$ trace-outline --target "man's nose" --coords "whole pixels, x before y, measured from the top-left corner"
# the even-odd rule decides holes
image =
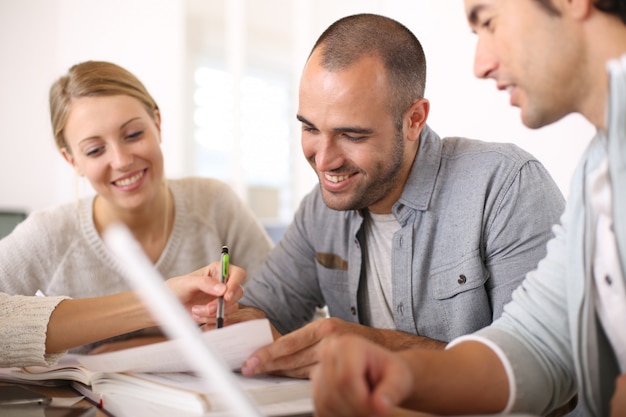
[[[479,36],[478,39],[475,50],[474,65],[474,73],[477,78],[489,78],[498,66],[498,61],[495,53],[494,53],[491,40],[484,37]]]
[[[331,171],[341,166],[340,150],[335,142],[332,138],[325,137],[319,142],[317,150],[314,157],[314,160],[317,170],[322,171]]]

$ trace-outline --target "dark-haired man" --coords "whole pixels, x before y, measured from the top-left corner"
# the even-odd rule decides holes
[[[424,96],[426,63],[420,42],[405,26],[390,18],[369,14],[344,17],[331,25],[316,42],[304,68],[300,82],[298,118],[302,125],[302,149],[319,179],[319,186],[306,196],[288,230],[259,273],[249,278],[242,304],[262,311],[283,336],[251,356],[241,369],[245,375],[275,371],[305,378],[316,363],[318,342],[330,334],[355,333],[395,350],[411,347],[443,348],[448,341],[486,326],[499,317],[513,290],[545,254],[545,246],[563,209],[563,197],[542,164],[517,146],[457,138],[442,139],[426,124],[431,105]],[[327,306],[331,318],[310,322],[317,306]]]

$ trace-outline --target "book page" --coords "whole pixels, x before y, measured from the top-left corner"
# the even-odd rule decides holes
[[[269,394],[271,398],[267,398],[268,402],[282,401],[293,396],[299,396],[310,397],[310,380],[306,379],[299,379],[266,374],[250,377],[246,377],[238,373],[234,375],[238,384],[245,390],[249,392],[254,391],[263,392]],[[203,389],[200,378],[191,373],[134,373],[133,377],[172,387],[202,393]],[[213,391],[218,393],[222,387],[216,386]]]
[[[104,408],[111,411],[128,402],[139,402],[178,411],[174,415],[204,415],[204,413],[230,409],[229,405],[221,391],[222,387],[216,386],[207,393],[200,377],[190,373],[100,373],[94,377],[91,388],[74,385],[78,390],[92,399],[102,400]],[[306,413],[312,414],[313,408],[310,380],[278,376],[264,375],[252,377],[246,377],[237,373],[235,377],[239,386],[249,394],[256,405],[260,407],[264,415],[278,415]]]
[[[267,415],[274,415],[298,413],[304,412],[313,413],[313,408],[310,379],[300,379],[269,375],[262,375],[251,377],[246,377],[237,373],[235,377],[238,385],[250,395],[254,402]],[[221,387],[216,386],[211,392],[203,392],[204,388],[200,377],[190,373],[136,373],[125,377],[137,378],[137,385],[152,383],[152,392],[157,392],[159,397],[167,390],[163,389],[167,387],[180,395],[194,392],[204,397],[210,411],[228,410],[229,406],[221,393]],[[160,385],[164,388],[156,388]],[[187,400],[187,406],[191,401]],[[274,410],[270,413],[265,411]],[[156,401],[164,400],[160,398]]]
[[[78,361],[85,367],[92,371],[111,372],[189,372],[194,369],[183,355],[177,339],[103,354],[78,356]],[[222,328],[203,332],[202,337],[214,350],[232,370],[237,370],[252,353],[258,349],[273,342],[273,339],[268,319],[258,319],[232,325]]]
[[[55,386],[62,385],[66,385],[68,381],[75,381],[90,385],[92,377],[98,372],[92,372],[82,367],[78,361],[80,355],[68,354],[60,359],[58,364],[50,367],[38,366],[31,366],[23,368],[0,368],[0,381],[12,382],[35,383],[39,385]]]

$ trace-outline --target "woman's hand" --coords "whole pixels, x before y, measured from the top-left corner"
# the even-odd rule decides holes
[[[226,284],[220,283],[221,263],[217,261],[203,268],[186,275],[173,278],[166,281],[167,285],[189,312],[194,320],[199,324],[215,323],[216,318],[218,298],[223,295],[224,301],[224,309],[226,316],[238,310],[238,301],[243,295],[244,291],[242,285],[246,278],[245,270],[234,265],[230,265]]]

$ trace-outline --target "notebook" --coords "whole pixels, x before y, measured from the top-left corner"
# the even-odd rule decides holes
[[[204,342],[201,331],[178,300],[164,283],[164,279],[154,267],[128,229],[124,225],[116,224],[109,227],[103,234],[104,241],[117,258],[125,277],[138,292],[141,298],[166,334],[172,339],[178,340],[184,357],[194,359],[189,361],[189,365],[200,378],[207,392],[215,392],[215,386],[220,387],[219,391],[230,408],[233,416],[244,417],[263,417],[262,413],[250,396],[238,383],[230,368],[212,348]],[[285,414],[285,417],[300,417],[313,415],[311,413]]]

